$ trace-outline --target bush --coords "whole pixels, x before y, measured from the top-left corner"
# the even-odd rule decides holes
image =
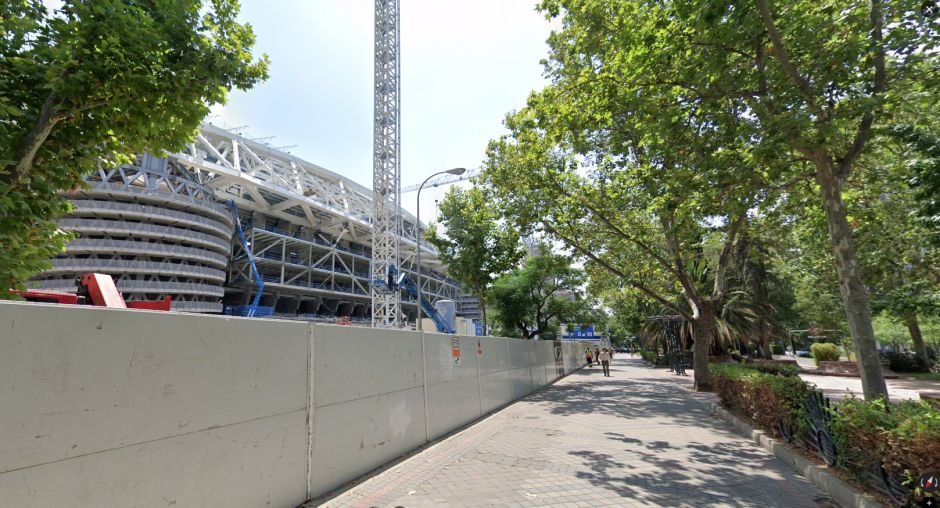
[[[799,372],[796,366],[778,363],[756,362],[748,366],[760,372],[788,377],[798,377]]]
[[[906,401],[890,405],[881,400],[870,402],[851,396],[843,401],[833,403],[829,431],[837,450],[836,465],[866,484],[870,484],[870,473],[874,473],[878,463],[898,478],[916,478],[924,471],[936,471],[940,465],[940,408],[925,402]],[[769,434],[779,435],[779,421],[789,424],[794,433],[793,445],[808,448],[809,430],[804,402],[814,388],[797,377],[760,372],[756,368],[766,368],[772,364],[754,368],[738,365],[710,364],[715,390],[722,406],[734,413],[748,417]]]
[[[913,353],[895,352],[888,351],[880,353],[881,363],[893,372],[904,373],[913,372],[920,373],[929,372],[929,363],[923,358]]]
[[[841,352],[838,346],[834,344],[824,343],[811,344],[811,351],[817,367],[821,361],[839,361],[841,354]]]
[[[714,388],[722,406],[735,413],[746,415],[760,426],[775,436],[779,436],[779,422],[783,421],[800,434],[806,433],[803,403],[810,391],[810,386],[799,377],[761,372],[754,368],[737,365],[710,364],[710,369]],[[780,366],[782,371],[787,371],[789,366]]]
[[[871,459],[881,462],[887,470],[896,475],[912,475],[916,477],[923,471],[936,470],[940,454],[940,409],[925,402],[906,401],[888,405],[882,400],[868,402],[851,396],[839,404],[833,423],[833,433],[841,454],[841,466],[862,479]]]
[[[644,361],[651,366],[656,366],[661,364],[664,362],[656,352],[650,351],[640,351],[640,354]]]
[[[782,345],[778,344],[771,344],[771,353],[775,355],[783,355],[784,353],[784,348]]]

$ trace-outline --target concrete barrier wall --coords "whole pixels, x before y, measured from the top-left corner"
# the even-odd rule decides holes
[[[128,506],[157,507],[175,503],[179,507],[216,506],[228,502],[238,506],[298,506],[306,497],[308,326],[303,323],[72,306],[2,303],[0,307],[0,506],[7,508]]]
[[[293,508],[434,439],[444,435],[561,377],[554,342],[467,336],[459,336],[459,362],[455,362],[452,336],[443,334],[185,314],[2,302],[0,306],[0,506],[5,508],[131,506],[143,507],[266,506]],[[562,343],[561,371],[568,374],[585,365],[578,344]]]

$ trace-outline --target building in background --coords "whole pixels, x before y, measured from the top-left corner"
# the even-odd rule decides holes
[[[64,195],[73,202],[73,213],[58,222],[63,229],[80,234],[53,263],[52,268],[31,280],[35,285],[55,291],[75,291],[75,278],[86,271],[110,274],[127,300],[158,300],[171,295],[173,311],[220,313],[225,306],[250,303],[257,289],[244,247],[236,230],[229,203],[235,204],[247,242],[265,286],[260,305],[273,307],[278,316],[310,319],[342,317],[365,321],[371,316],[369,284],[371,253],[371,189],[260,141],[250,139],[238,129],[226,129],[204,122],[195,141],[184,151],[160,159],[144,153],[133,165],[100,171],[85,178],[90,189]],[[433,246],[422,240],[422,292],[432,303],[439,299],[459,300],[461,289],[457,282],[448,278]],[[416,279],[417,219],[402,210],[401,269]],[[415,300],[403,295],[402,311],[407,322],[414,322],[418,313]]]

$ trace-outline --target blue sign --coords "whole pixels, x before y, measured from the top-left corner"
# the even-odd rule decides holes
[[[595,333],[593,325],[583,330],[577,327],[563,335],[563,339],[576,339],[595,340],[600,339],[604,337],[604,335],[600,333]]]
[[[482,336],[483,334],[483,328],[481,323],[478,323],[474,322],[475,331],[475,335],[478,336]]]

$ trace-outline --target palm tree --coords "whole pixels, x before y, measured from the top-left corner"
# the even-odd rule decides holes
[[[775,322],[766,318],[774,312],[769,305],[762,305],[749,299],[750,294],[741,290],[731,293],[724,303],[713,324],[715,332],[715,341],[710,348],[712,355],[721,355],[734,348],[744,352],[749,352],[751,339],[759,340],[763,333],[773,329]],[[640,331],[640,338],[648,347],[657,348],[661,343],[666,350],[666,329],[663,321],[649,320]],[[710,269],[705,261],[695,261],[688,266],[688,273],[695,283],[704,286],[714,284],[714,271]],[[680,327],[680,339],[683,350],[687,349],[690,343],[694,341],[689,324],[683,321]],[[676,305],[691,311],[688,300],[677,295],[674,300]],[[667,309],[664,308],[659,315],[666,316]]]

